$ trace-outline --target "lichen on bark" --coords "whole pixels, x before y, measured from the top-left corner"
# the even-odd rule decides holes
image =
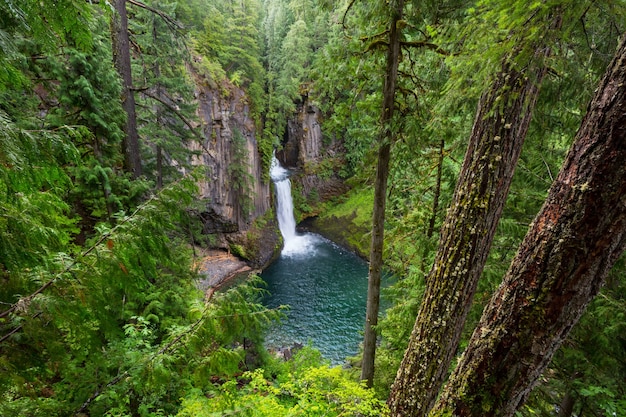
[[[431,415],[488,416],[511,417],[524,402],[554,354],[593,297],[597,294],[610,268],[626,248],[626,205],[623,197],[626,193],[626,82],[626,45],[623,40],[596,93],[560,172],[549,192],[546,202],[533,223],[500,287],[490,300],[463,356],[444,389]]]

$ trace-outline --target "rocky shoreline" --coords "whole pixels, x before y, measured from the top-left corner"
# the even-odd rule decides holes
[[[203,250],[202,257],[197,261],[198,270],[201,276],[198,286],[204,292],[217,289],[236,277],[252,272],[253,270],[247,263],[229,252],[224,250]]]

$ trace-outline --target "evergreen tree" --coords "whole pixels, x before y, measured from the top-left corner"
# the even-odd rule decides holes
[[[177,4],[160,2],[157,10],[147,3],[146,8],[139,8],[130,23],[134,35],[133,39],[141,51],[141,57],[136,62],[137,86],[137,98],[139,123],[138,128],[144,147],[142,155],[146,176],[153,179],[158,189],[178,178],[182,167],[187,166],[190,156],[186,144],[191,138],[203,140],[197,128],[200,124],[196,118],[195,112],[196,106],[191,104],[193,99],[193,88],[187,66],[190,60],[187,48],[188,39],[181,30],[182,24],[174,20],[177,15]]]
[[[440,235],[440,243],[433,267],[426,280],[426,290],[410,341],[390,395],[389,402],[393,415],[426,415],[434,402],[439,386],[444,380],[450,363],[456,351],[478,282],[485,264],[528,128],[538,93],[538,88],[547,70],[544,62],[549,51],[542,39],[538,44],[523,38],[516,40],[511,54],[503,57],[502,68],[488,91],[481,98],[468,148],[452,202]],[[535,15],[544,20],[544,33],[561,24],[560,11],[553,9],[547,9]]]
[[[374,374],[374,364],[377,334],[375,330],[378,320],[383,259],[385,212],[387,193],[387,182],[389,171],[390,149],[397,134],[392,125],[395,107],[395,95],[402,36],[399,23],[403,16],[404,2],[400,0],[391,4],[388,34],[386,69],[384,76],[383,97],[377,168],[376,173],[374,196],[374,204],[372,222],[372,235],[368,276],[368,291],[361,379],[366,381],[368,386],[372,386]]]
[[[624,113],[620,110],[626,99],[624,88],[626,49],[626,42],[622,42],[591,103],[571,149],[542,209],[535,219],[504,280],[486,308],[467,349],[445,388],[432,415],[487,415],[512,416],[528,396],[532,387],[587,305],[599,290],[610,269],[624,250],[624,210],[619,202],[626,186],[622,152],[626,135],[618,126],[624,126]]]

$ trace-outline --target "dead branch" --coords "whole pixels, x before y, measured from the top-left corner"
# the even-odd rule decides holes
[[[164,12],[147,5],[139,0],[125,0],[130,4],[142,8],[160,16],[171,29],[177,29],[179,30],[185,28],[182,24],[175,19],[168,15]]]

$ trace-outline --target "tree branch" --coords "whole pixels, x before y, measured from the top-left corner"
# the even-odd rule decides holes
[[[154,194],[144,203],[135,209],[135,211],[130,215],[121,220],[117,225],[108,232],[104,233],[93,245],[83,252],[61,271],[55,275],[38,289],[29,295],[21,298],[9,308],[1,313],[0,314],[0,318],[3,318],[19,309],[27,308],[34,297],[43,292],[53,285],[62,275],[71,271],[74,266],[101,245],[105,240],[109,238],[123,225],[127,223],[159,196],[159,194]]]
[[[164,100],[156,95],[152,94],[148,89],[141,89],[141,93],[159,102],[164,105],[178,117],[191,131],[202,144],[204,139],[199,133],[194,130],[195,129],[182,113],[169,103]]]
[[[164,105],[176,115],[181,121],[187,125],[191,132],[197,139],[204,151],[210,156],[215,159],[216,157],[215,153],[207,148],[204,143],[205,138],[200,135],[182,113],[169,103],[165,101],[159,97],[149,92],[149,89],[141,89],[141,93],[145,95],[158,101]]]
[[[164,12],[147,5],[139,0],[125,0],[130,4],[142,8],[160,16],[166,23],[170,28],[183,29],[184,27],[182,24]]]
[[[204,311],[200,318],[190,326],[187,330],[183,332],[143,362],[142,365],[146,364],[152,361],[162,354],[169,350],[185,336],[192,333],[205,319],[205,315],[212,297],[216,290],[212,289],[207,293]],[[83,403],[79,409],[75,411],[74,415],[80,414],[101,394],[104,389],[111,387],[130,375],[130,370],[131,370],[140,365],[134,365],[108,382],[104,387],[96,389],[88,399]]]
[[[389,44],[388,42],[382,39],[379,39],[369,44],[365,51],[366,52],[368,52],[378,47],[388,48]]]
[[[356,0],[351,0],[342,17],[342,22],[341,22],[344,33],[348,38],[352,38],[350,36],[346,34],[347,27],[346,26],[345,22],[347,15],[352,7],[356,2]]]
[[[415,47],[420,48],[422,47],[430,49],[442,55],[449,56],[450,54],[449,52],[444,50],[440,47],[432,42],[424,41],[402,41],[400,46],[409,47]]]

